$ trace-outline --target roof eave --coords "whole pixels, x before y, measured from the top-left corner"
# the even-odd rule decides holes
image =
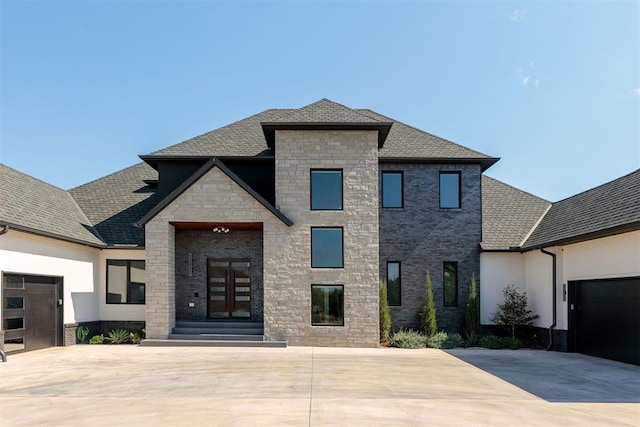
[[[483,172],[500,160],[500,158],[490,157],[468,158],[446,157],[379,157],[379,163],[430,163],[465,164],[480,164]]]
[[[9,231],[13,230],[31,234],[38,235],[44,237],[51,238],[72,243],[102,249],[106,247],[106,244],[102,243],[91,242],[86,240],[78,239],[74,238],[29,227],[24,226],[17,224],[5,221],[0,221],[0,224],[9,226]]]
[[[275,131],[278,130],[371,130],[378,131],[378,149],[382,148],[391,128],[394,122],[260,122],[266,139],[267,145],[270,149],[274,149],[275,141]]]
[[[565,238],[561,239],[553,240],[541,243],[537,243],[529,246],[523,246],[522,251],[524,252],[533,250],[537,250],[541,248],[557,246],[562,246],[608,237],[635,231],[640,231],[640,220],[633,222],[591,232]]]

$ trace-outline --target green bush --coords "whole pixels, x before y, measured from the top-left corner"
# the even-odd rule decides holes
[[[436,311],[433,298],[432,283],[429,272],[427,270],[426,279],[426,283],[425,300],[420,313],[420,331],[427,337],[433,336],[437,332]]]
[[[503,349],[507,348],[514,349],[522,348],[523,346],[522,342],[518,339],[514,337],[509,336],[505,337],[500,337],[493,335],[488,335],[481,338],[480,342],[480,346],[491,349]]]
[[[434,334],[426,339],[426,346],[430,348],[438,349],[442,348],[443,343],[447,340],[448,337],[446,332],[442,331],[441,331]]]
[[[387,289],[386,284],[382,281],[380,281],[379,288],[379,318],[380,338],[380,342],[384,343],[389,341],[391,326],[391,320],[390,311],[387,298]]]
[[[465,326],[464,331],[467,341],[467,346],[473,346],[477,344],[481,336],[480,309],[479,300],[477,292],[477,286],[475,277],[475,273],[471,279],[470,291],[466,307]]]
[[[443,343],[441,347],[441,348],[446,349],[448,349],[462,347],[464,343],[463,337],[458,333],[448,333],[447,338]]]
[[[393,334],[390,340],[390,345],[394,347],[409,349],[425,348],[427,338],[419,332],[411,330],[402,330]]]
[[[140,344],[140,343],[144,338],[142,333],[136,332],[131,332],[130,335],[130,339],[131,343],[136,344]]]
[[[532,325],[534,320],[540,316],[532,314],[532,311],[527,309],[527,299],[526,292],[520,292],[519,289],[512,285],[509,285],[503,290],[504,300],[503,304],[498,305],[498,310],[492,314],[490,320],[496,324],[503,326],[508,329],[512,337],[516,337],[516,326],[528,326]]]
[[[105,339],[104,335],[100,334],[101,335],[96,335],[92,337],[89,341],[89,344],[103,344]]]
[[[130,340],[130,335],[129,331],[122,329],[116,329],[111,331],[108,334],[108,339],[111,343],[115,344],[119,344],[126,343]]]
[[[89,331],[88,327],[84,326],[78,326],[76,333],[77,337],[80,342],[84,342],[86,339],[88,335]]]

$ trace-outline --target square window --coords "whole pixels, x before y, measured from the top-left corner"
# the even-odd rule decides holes
[[[401,306],[401,277],[400,270],[401,272],[400,262],[387,262],[387,298],[389,306]]]
[[[311,300],[311,317],[313,326],[344,326],[344,285],[311,285],[312,296]]]
[[[311,210],[343,210],[343,185],[342,170],[311,170]]]
[[[382,208],[403,208],[403,172],[398,172],[382,171]]]
[[[444,299],[444,307],[458,307],[458,262],[443,262],[443,277]]]
[[[107,304],[145,304],[145,298],[146,276],[145,267],[145,261],[141,260],[107,260]]]
[[[311,267],[316,268],[343,268],[343,228],[315,227],[311,227]]]
[[[440,179],[439,185],[440,197],[440,208],[453,209],[461,207],[461,176],[460,172],[440,172],[439,180]]]

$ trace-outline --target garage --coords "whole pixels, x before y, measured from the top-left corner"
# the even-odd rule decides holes
[[[10,353],[35,350],[59,345],[63,343],[62,312],[62,278],[58,277],[11,274],[2,274],[2,328],[4,332],[4,342],[5,352]]]
[[[581,281],[569,282],[569,350],[590,355],[633,364],[640,365],[640,277]]]

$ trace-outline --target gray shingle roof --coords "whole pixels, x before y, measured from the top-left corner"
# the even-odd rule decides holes
[[[553,204],[548,212],[524,244],[523,249],[532,249],[543,246],[583,241],[592,238],[640,228],[640,168],[630,174]]]
[[[420,130],[388,117],[367,109],[352,109],[329,100],[324,99],[299,109],[271,109],[158,151],[150,155],[182,156],[216,156],[220,157],[233,156],[273,156],[273,151],[269,149],[260,122],[270,123],[299,121],[306,122],[321,122],[338,121],[344,123],[377,123],[394,122],[383,146],[379,152],[379,158],[384,159],[422,158],[427,159],[460,159],[481,160],[486,163],[485,168],[494,163],[497,159]]]
[[[0,163],[0,223],[9,225],[16,229],[43,235],[101,247],[103,243],[96,234],[91,222],[77,204],[68,192],[13,169]]]
[[[508,250],[513,247],[519,247],[530,232],[551,205],[550,202],[506,184],[493,178],[482,175],[482,209],[483,239],[481,243],[482,250]]]
[[[145,184],[144,180],[157,180],[157,172],[144,162],[132,166],[70,190],[71,194],[78,204],[85,212],[107,245],[121,245],[144,246],[144,231],[134,225],[159,201],[155,195],[155,190]]]

